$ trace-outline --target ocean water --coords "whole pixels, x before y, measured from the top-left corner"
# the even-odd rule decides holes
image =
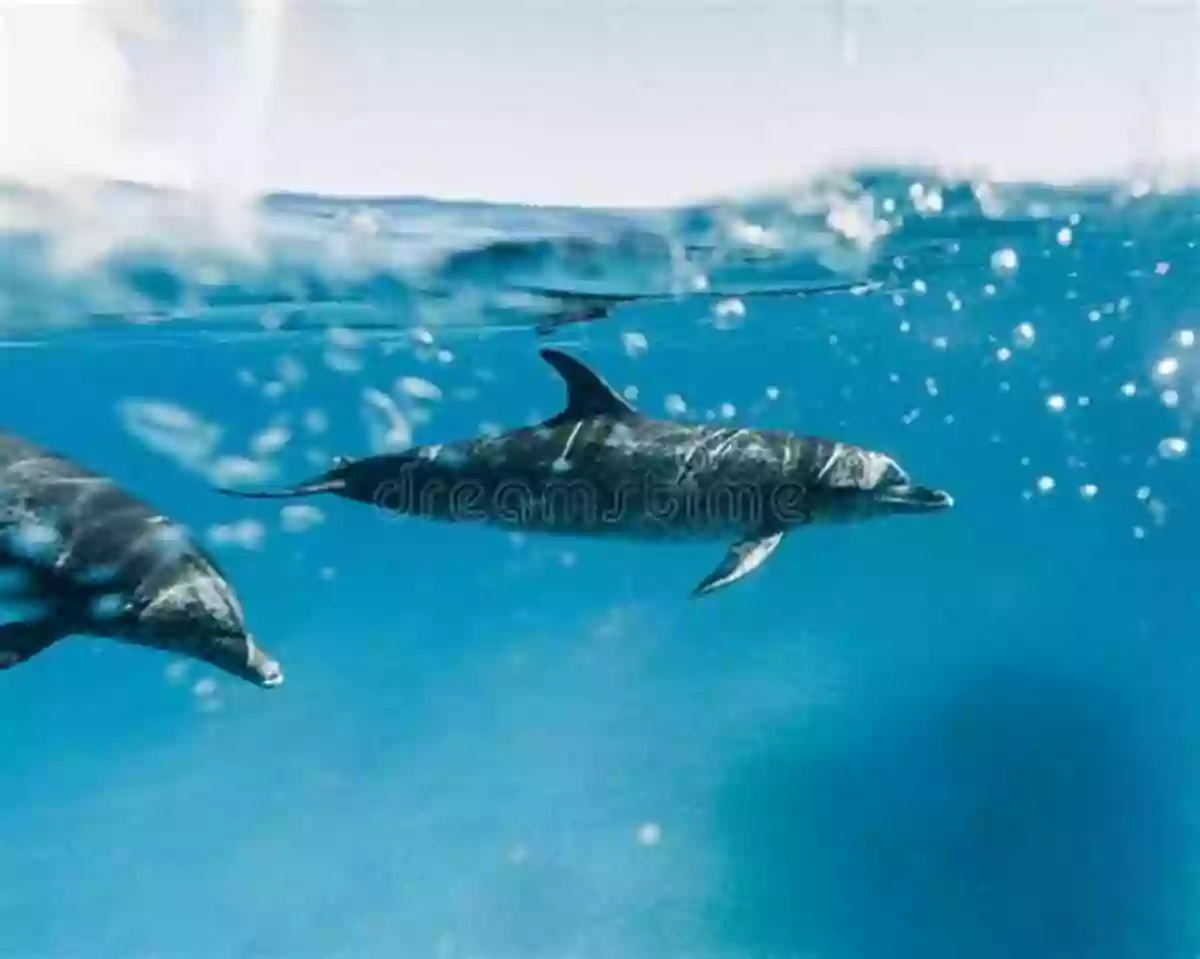
[[[244,208],[122,184],[59,193],[10,184],[0,195],[0,392],[4,427],[75,458],[187,525],[222,562],[263,645],[282,661],[287,682],[268,692],[156,651],[72,638],[0,678],[0,954],[17,957],[278,957],[919,959],[1183,959],[1200,951],[1200,647],[1196,635],[1197,468],[1189,446],[1200,398],[1200,196],[1172,184],[998,185],[914,169],[846,171],[763,196],[685,209],[628,212],[286,196]],[[915,478],[955,494],[951,512],[796,532],[755,575],[700,602],[687,596],[723,548],[553,539],[388,518],[362,505],[325,498],[290,504],[223,498],[215,484],[278,485],[318,473],[332,458],[459,438],[547,417],[563,405],[563,385],[536,350],[550,343],[581,357],[649,414],[828,435],[893,453]],[[570,292],[617,297],[608,316],[558,326]]]

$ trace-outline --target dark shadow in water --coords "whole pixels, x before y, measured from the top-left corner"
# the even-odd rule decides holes
[[[714,938],[740,956],[777,957],[813,954],[833,959],[891,956],[927,959],[1162,959],[1196,955],[1193,888],[1188,871],[1193,836],[1183,817],[1183,776],[1173,777],[1132,696],[1041,667],[990,668],[924,706],[881,706],[869,728],[848,736],[816,728],[788,730],[730,775],[717,800],[717,837],[723,868],[720,900],[711,914]]]

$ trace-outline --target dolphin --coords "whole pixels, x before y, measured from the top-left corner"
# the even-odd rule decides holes
[[[0,432],[0,670],[9,669],[32,658],[59,640],[72,635],[100,636],[198,659],[266,689],[283,683],[280,664],[258,647],[247,628],[241,603],[213,558],[191,540],[183,529],[109,480],[12,433]]]
[[[654,420],[641,413],[584,363],[558,349],[546,348],[539,353],[566,383],[566,408],[542,423],[497,435],[355,459],[339,457],[327,473],[288,488],[260,490],[221,489],[224,494],[254,498],[286,498],[328,493],[403,514],[444,521],[476,521],[514,530],[564,535],[655,540],[719,540],[733,543],[721,561],[693,590],[693,596],[703,596],[736,582],[765,564],[790,530],[817,522],[842,523],[892,515],[918,515],[948,509],[955,502],[948,492],[915,484],[892,457],[851,444],[785,432]]]

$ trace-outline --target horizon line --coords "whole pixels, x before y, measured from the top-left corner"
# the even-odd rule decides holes
[[[134,189],[183,195],[235,199],[252,205],[280,199],[329,200],[347,204],[428,203],[450,206],[508,207],[555,212],[587,212],[615,214],[656,214],[750,202],[781,196],[833,179],[870,173],[932,178],[941,182],[985,182],[1014,187],[1049,187],[1061,189],[1116,188],[1148,180],[1156,192],[1184,192],[1200,186],[1200,153],[1193,157],[1128,162],[1108,167],[1057,169],[1047,164],[1005,164],[1002,170],[995,164],[876,157],[851,159],[810,165],[791,177],[755,186],[734,187],[654,202],[602,202],[559,199],[522,199],[512,195],[489,196],[462,192],[439,192],[327,189],[282,183],[251,191],[243,187],[223,191],[219,184],[184,182],[192,178],[141,178],[80,171],[38,172],[0,169],[0,189],[52,190],[56,187],[85,185],[100,188]]]

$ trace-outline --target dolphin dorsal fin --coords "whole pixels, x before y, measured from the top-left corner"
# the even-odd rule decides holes
[[[598,417],[606,417],[624,420],[641,417],[640,413],[599,376],[582,362],[555,348],[544,348],[539,354],[557,371],[566,384],[568,396],[565,408],[559,413],[541,424],[546,427]]]

